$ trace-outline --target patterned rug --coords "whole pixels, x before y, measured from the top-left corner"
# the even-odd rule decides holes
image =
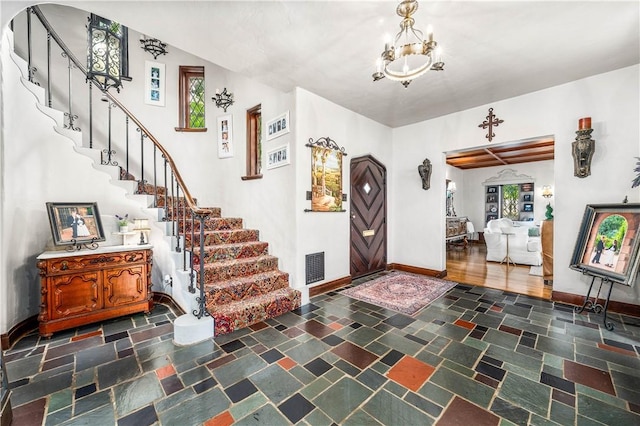
[[[420,310],[455,286],[455,282],[425,276],[395,271],[357,286],[341,291],[343,295],[406,314],[411,316]]]

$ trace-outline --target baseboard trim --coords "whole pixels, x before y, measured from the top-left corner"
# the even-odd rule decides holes
[[[38,315],[35,315],[20,322],[10,329],[7,333],[0,335],[0,345],[2,350],[6,350],[10,348],[16,342],[22,337],[28,333],[38,328]]]
[[[36,315],[24,320],[13,327],[5,334],[0,335],[0,346],[2,350],[7,350],[19,339],[30,332],[38,328],[38,316]],[[174,300],[171,296],[165,293],[153,292],[153,299],[154,303],[164,304],[169,306],[173,309],[177,316],[185,314],[185,312]]]
[[[159,292],[153,292],[153,299],[154,303],[157,303],[167,305],[174,310],[177,316],[182,315],[186,313],[174,300],[171,295],[165,293]]]
[[[312,297],[321,294],[346,286],[352,282],[351,276],[347,276],[345,277],[339,278],[335,280],[311,287],[309,289],[309,297]]]
[[[608,307],[607,311],[634,317],[640,317],[640,306],[623,302],[615,301],[609,301]],[[552,291],[552,301],[581,307],[584,302],[584,296],[575,294],[556,291]],[[606,301],[600,298],[599,297],[598,301],[603,307]]]
[[[441,271],[424,268],[401,264],[396,263],[392,263],[388,265],[387,269],[390,270],[392,269],[422,275],[430,276],[438,278],[442,278],[446,277],[447,273],[446,269]]]

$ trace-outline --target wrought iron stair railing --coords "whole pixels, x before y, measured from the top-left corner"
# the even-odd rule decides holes
[[[205,309],[204,280],[204,261],[194,262],[194,255],[204,256],[205,250],[204,239],[205,221],[215,210],[211,208],[199,207],[190,192],[170,154],[141,121],[107,90],[103,90],[88,74],[85,66],[81,63],[54,29],[38,6],[33,6],[26,9],[26,50],[28,73],[28,81],[42,87],[38,79],[33,50],[33,26],[31,15],[35,15],[46,32],[46,84],[45,93],[47,106],[51,108],[54,100],[52,61],[52,39],[61,50],[60,56],[67,59],[67,98],[58,102],[66,107],[64,128],[74,131],[80,131],[79,121],[85,119],[88,124],[88,146],[93,149],[96,142],[95,127],[96,119],[93,106],[93,88],[100,90],[101,99],[107,103],[106,131],[103,128],[103,137],[107,138],[106,145],[101,151],[101,164],[120,167],[120,175],[128,179],[132,176],[129,163],[137,161],[139,168],[139,176],[136,193],[147,194],[153,189],[153,207],[159,207],[162,198],[165,211],[165,220],[171,221],[171,233],[176,242],[175,252],[182,252],[183,269],[190,272],[189,292],[196,293],[194,282],[198,275],[199,293],[197,299],[197,307],[192,313],[199,318],[209,314]],[[78,95],[72,92],[75,68],[83,75],[88,88],[88,117],[85,118],[74,113],[74,102],[78,100]],[[121,111],[124,116],[124,137],[125,141],[124,168],[116,160],[117,151],[113,149],[114,109]],[[130,130],[132,126],[140,136],[140,156],[135,158],[130,151]],[[145,169],[145,139],[152,144],[151,160],[152,164],[151,171]],[[199,222],[199,255],[195,252],[194,248],[196,222]],[[199,264],[199,273],[195,274],[194,263]],[[16,31],[14,18],[12,29]],[[190,229],[191,238],[186,238]],[[145,177],[152,179],[151,185]]]

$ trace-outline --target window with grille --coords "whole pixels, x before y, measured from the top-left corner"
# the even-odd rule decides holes
[[[519,185],[515,184],[511,184],[509,185],[502,185],[502,216],[514,220],[519,220],[519,198],[520,192]]]
[[[179,66],[179,94],[180,120],[179,127],[175,130],[182,131],[206,131],[205,122],[205,91],[204,66]]]
[[[261,128],[262,124],[261,109],[261,104],[247,110],[247,141],[246,176],[241,177],[244,180],[258,179],[262,177],[261,170],[262,166],[261,161],[262,153]]]

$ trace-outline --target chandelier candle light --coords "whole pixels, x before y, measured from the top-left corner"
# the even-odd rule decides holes
[[[411,17],[418,10],[418,2],[414,0],[402,0],[396,9],[396,13],[403,18],[400,24],[401,29],[396,36],[392,45],[390,40],[385,41],[384,50],[376,63],[376,72],[372,75],[374,82],[386,77],[394,81],[399,81],[406,89],[411,81],[430,70],[441,71],[445,68],[441,56],[441,48],[437,48],[437,43],[434,39],[432,27],[427,27],[427,37],[425,38],[422,31],[414,28],[415,20]]]

